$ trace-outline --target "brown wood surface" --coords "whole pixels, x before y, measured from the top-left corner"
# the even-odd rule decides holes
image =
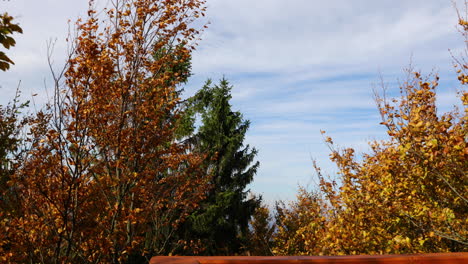
[[[329,256],[305,257],[299,256],[277,257],[247,256],[217,256],[213,257],[195,256],[158,256],[151,259],[150,264],[329,264],[356,264],[360,263],[385,264],[468,264],[468,253],[436,253],[434,254],[395,255],[368,255],[346,256]]]

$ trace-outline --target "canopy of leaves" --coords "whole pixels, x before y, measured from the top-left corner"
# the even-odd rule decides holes
[[[332,139],[327,136],[326,141],[332,150],[331,159],[338,167],[340,176],[336,179],[328,179],[321,173],[320,168],[316,167],[320,180],[321,198],[301,190],[296,203],[289,209],[278,208],[278,231],[275,251],[279,254],[296,255],[390,254],[465,251],[468,249],[468,176],[468,127],[468,94],[465,88],[458,93],[465,109],[460,113],[457,108],[450,112],[441,114],[437,112],[436,101],[436,88],[438,84],[438,76],[431,80],[422,78],[420,73],[409,70],[407,81],[400,86],[400,98],[394,98],[388,101],[385,96],[377,96],[376,100],[390,139],[370,143],[373,152],[357,160],[354,149],[335,150]],[[466,77],[462,71],[458,71],[463,84]],[[467,64],[460,67],[466,70]]]
[[[258,207],[257,207],[249,223],[250,227],[247,236],[247,241],[245,250],[246,254],[254,256],[267,256],[274,255],[274,252],[272,250],[274,240],[274,236],[276,231],[276,226],[273,218],[267,205],[262,204]]]
[[[19,103],[20,91],[18,90],[12,102],[5,106],[0,105],[0,219],[4,212],[15,210],[16,207],[15,194],[13,189],[9,187],[8,183],[18,167],[21,163],[25,149],[26,145],[22,136],[25,127],[31,120],[31,116],[25,115],[21,112],[28,106],[29,102]]]
[[[369,142],[372,152],[356,158],[355,149],[349,148],[340,150],[335,148],[330,137],[324,138],[332,151],[330,157],[339,169],[338,177],[325,177],[318,166],[314,165],[320,180],[320,194],[316,195],[301,189],[297,200],[288,210],[281,205],[278,209],[277,221],[278,229],[274,243],[274,252],[283,255],[338,255],[361,254],[391,254],[468,251],[468,130],[468,93],[466,89],[468,83],[466,59],[455,59],[458,76],[461,85],[459,96],[464,109],[460,111],[456,106],[451,112],[441,113],[437,111],[436,100],[436,90],[439,80],[438,76],[425,78],[419,73],[409,69],[406,81],[400,84],[400,97],[388,98],[385,93],[376,95],[376,102],[389,136],[388,140]],[[468,24],[465,19],[460,18],[463,36],[468,39]]]
[[[168,243],[174,232],[204,197],[209,179],[201,168],[202,157],[194,153],[187,153],[185,146],[175,140],[175,124],[178,117],[180,99],[176,87],[186,79],[173,69],[181,60],[185,61],[194,47],[198,31],[189,25],[204,12],[204,0],[177,0],[165,1],[143,0],[111,0],[111,6],[101,12],[96,11],[91,0],[87,20],[77,20],[77,37],[70,43],[71,51],[64,71],[54,74],[55,86],[54,100],[46,110],[28,123],[30,149],[8,182],[9,188],[13,190],[19,202],[16,210],[0,212],[0,260],[5,263],[121,263],[143,259],[171,251]],[[181,47],[162,53],[166,46]]]
[[[287,205],[282,202],[278,202],[276,206],[276,222],[277,230],[273,237],[274,241],[273,253],[276,255],[320,255],[318,250],[320,241],[324,233],[325,218],[323,212],[323,203],[318,193],[307,192],[304,188],[300,188],[296,201]]]
[[[0,14],[0,43],[4,48],[9,49],[17,44],[14,38],[9,36],[15,32],[19,33],[23,33],[22,28],[18,24],[12,23],[13,17],[9,16],[8,13]],[[9,69],[11,64],[15,63],[2,51],[0,51],[0,70],[5,71]]]

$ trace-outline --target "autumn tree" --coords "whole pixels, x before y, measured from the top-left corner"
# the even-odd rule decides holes
[[[276,230],[276,225],[268,207],[268,205],[262,204],[257,207],[249,222],[249,229],[247,233],[247,241],[245,249],[247,255],[258,256],[269,256],[274,254],[272,249],[273,247],[274,237]]]
[[[297,200],[286,204],[280,201],[276,205],[276,230],[273,236],[274,241],[272,251],[276,255],[320,255],[319,242],[325,233],[325,227],[326,219],[323,211],[325,206],[319,192],[310,192],[301,187],[297,196]]]
[[[188,100],[188,109],[193,117],[185,125],[190,127],[185,131],[193,131],[195,124],[194,114],[201,114],[201,124],[195,133],[190,134],[183,140],[191,146],[191,151],[204,153],[209,157],[201,164],[206,174],[213,175],[210,183],[212,188],[208,191],[205,199],[201,202],[200,207],[191,215],[185,224],[181,236],[187,241],[200,241],[202,247],[196,248],[198,252],[194,252],[194,247],[188,247],[180,253],[185,254],[225,255],[239,254],[245,241],[249,221],[259,204],[260,200],[249,193],[247,186],[253,179],[260,162],[254,162],[257,150],[244,143],[246,133],[250,125],[249,121],[243,119],[242,114],[238,111],[233,111],[230,103],[231,97],[231,87],[226,79],[222,79],[218,85],[214,85],[208,80],[204,87]]]
[[[22,113],[29,105],[29,101],[21,103],[20,100],[20,92],[18,89],[12,101],[5,106],[0,105],[0,207],[4,210],[5,206],[10,207],[9,203],[7,202],[9,199],[7,193],[9,189],[8,182],[11,176],[21,161],[23,152],[25,151],[24,140],[22,133],[29,120],[29,116]]]
[[[5,106],[0,105],[0,188],[3,190],[15,165],[12,164],[18,150],[21,140],[19,135],[26,119],[21,120],[20,111],[28,106],[29,102],[20,103],[20,90],[18,88],[12,102]],[[0,44],[7,49],[16,45],[15,39],[9,35],[16,33],[22,33],[22,28],[17,24],[13,23],[13,17],[9,16],[8,13],[0,14]],[[0,51],[0,70],[6,71],[10,68],[10,64],[15,64],[4,52]]]
[[[438,114],[435,102],[438,79],[424,79],[418,72],[410,73],[409,79],[401,85],[401,97],[390,102],[381,97],[377,97],[380,112],[390,137],[387,141],[371,142],[372,154],[365,154],[362,161],[356,160],[354,149],[334,150],[331,157],[340,170],[340,181],[328,181],[321,175],[321,187],[331,206],[328,214],[332,216],[327,224],[327,235],[322,243],[324,254],[370,254],[463,251],[467,249],[468,206],[465,194],[467,190],[468,150],[466,139],[467,129],[466,125],[467,115],[454,110],[444,114]],[[462,103],[466,105],[466,91],[461,91]],[[332,147],[332,140],[328,139],[329,143]]]
[[[330,137],[324,137],[332,152],[330,156],[339,169],[338,177],[328,177],[316,166],[320,182],[322,200],[312,208],[312,213],[321,208],[323,217],[307,217],[311,219],[299,223],[291,233],[285,232],[291,237],[298,240],[287,238],[293,245],[302,246],[280,254],[309,254],[338,255],[361,254],[392,254],[465,251],[468,249],[468,187],[468,143],[467,139],[468,103],[468,93],[465,86],[468,82],[466,71],[468,64],[463,59],[456,60],[461,88],[458,95],[464,108],[461,112],[456,106],[451,112],[439,113],[436,104],[436,90],[439,80],[437,76],[423,77],[419,72],[409,69],[406,80],[400,84],[400,97],[390,97],[385,93],[376,93],[376,100],[383,122],[390,139],[370,142],[372,152],[359,157],[353,148],[337,149]],[[295,221],[299,221],[302,215],[311,213],[311,209],[293,209]],[[460,18],[460,23],[464,32],[468,32],[467,21]],[[301,193],[297,204],[307,201]],[[279,244],[285,239],[279,237]],[[288,247],[280,246],[280,250]],[[322,227],[317,230],[314,226]]]
[[[438,115],[435,103],[436,96],[437,76],[431,81],[425,79],[417,72],[409,72],[409,80],[401,85],[401,97],[388,102],[382,97],[376,97],[383,120],[382,124],[388,128],[389,140],[371,142],[372,153],[366,154],[360,158],[356,157],[354,149],[350,148],[340,150],[335,148],[331,138],[325,137],[332,151],[331,160],[339,167],[339,177],[326,177],[316,166],[320,181],[321,196],[314,196],[314,192],[301,190],[297,201],[287,208],[283,206],[278,208],[278,232],[275,238],[275,253],[282,255],[340,255],[363,254],[392,254],[467,251],[468,218],[467,193],[468,150],[466,138],[467,132],[467,91],[461,91],[460,95],[465,108],[462,114],[456,110]],[[460,80],[466,79],[464,73],[460,72]]]
[[[28,102],[20,103],[20,94],[18,89],[16,94],[12,101],[5,106],[0,105],[0,260],[4,261],[3,256],[10,254],[9,249],[13,242],[9,239],[10,235],[8,225],[11,215],[21,216],[21,204],[16,193],[15,188],[10,187],[9,182],[22,162],[27,145],[23,136],[23,133],[31,117],[23,112],[28,105]]]
[[[175,140],[175,123],[179,110],[177,87],[184,79],[177,71],[166,70],[175,67],[186,58],[195,47],[198,31],[190,24],[204,12],[204,0],[175,0],[167,1],[133,0],[114,0],[111,7],[98,12],[91,1],[86,20],[78,20],[76,38],[70,40],[70,54],[64,72],[54,73],[55,95],[49,111],[42,113],[30,124],[31,150],[8,184],[15,189],[21,202],[21,214],[11,214],[6,217],[3,226],[9,234],[7,247],[4,247],[3,260],[13,262],[56,263],[122,263],[133,260],[137,254],[147,257],[169,251],[166,243],[177,228],[196,207],[205,194],[208,179],[201,169],[202,156],[186,152],[186,147]],[[166,52],[163,47],[178,47]]]
[[[21,116],[21,111],[28,106],[28,102],[20,103],[20,91],[18,88],[15,97],[6,106],[0,105],[0,260],[7,254],[9,254],[8,249],[11,245],[8,234],[8,229],[6,225],[9,219],[9,214],[16,213],[19,204],[18,204],[14,190],[8,184],[18,165],[21,164],[22,144],[21,132],[28,121],[27,117]],[[17,24],[12,23],[13,18],[6,13],[0,15],[0,43],[3,47],[8,49],[17,43],[10,35],[16,32],[22,33],[21,27]],[[0,51],[0,70],[7,71],[14,62],[2,51]]]

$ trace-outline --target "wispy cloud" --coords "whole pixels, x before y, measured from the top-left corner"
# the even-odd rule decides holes
[[[449,3],[434,1],[312,1],[303,0],[277,1],[262,0],[253,2],[245,0],[231,1],[214,0],[209,2],[211,8],[208,15],[212,21],[211,29],[205,33],[203,43],[194,60],[199,71],[225,70],[231,72],[295,72],[312,68],[323,67],[368,64],[363,67],[373,68],[380,64],[402,64],[394,60],[397,58],[406,60],[411,52],[427,48],[428,41],[438,42],[442,37],[447,44],[447,37],[453,39],[456,20],[453,9]],[[430,49],[438,53],[444,53],[448,47],[442,49]]]
[[[428,0],[383,0],[379,1],[363,0],[318,1],[312,0],[208,0],[208,18],[212,24],[204,32],[198,49],[193,56],[193,75],[186,89],[185,97],[193,94],[208,78],[219,79],[224,75],[233,85],[233,106],[251,120],[251,128],[248,132],[247,143],[259,149],[260,170],[251,188],[254,192],[263,194],[267,201],[293,198],[298,184],[312,184],[314,172],[310,160],[315,159],[333,175],[336,170],[328,160],[328,150],[322,140],[320,129],[328,131],[338,145],[355,147],[359,151],[367,151],[366,142],[374,138],[381,139],[387,137],[384,128],[379,125],[380,119],[373,100],[372,83],[379,82],[379,72],[390,87],[397,88],[397,79],[403,77],[401,69],[406,66],[411,58],[418,69],[428,72],[435,68],[441,77],[439,109],[446,111],[456,102],[456,86],[449,49],[457,56],[465,46],[456,29],[457,17],[450,1]],[[0,2],[1,7],[17,17],[26,33],[17,37],[18,45],[10,53],[17,64],[7,73],[0,73],[0,104],[8,102],[20,78],[26,93],[43,93],[44,82],[50,85],[50,76],[46,61],[46,40],[58,38],[54,55],[57,67],[64,61],[66,50],[67,20],[86,13],[87,1],[65,0],[44,0],[38,1],[12,0]]]

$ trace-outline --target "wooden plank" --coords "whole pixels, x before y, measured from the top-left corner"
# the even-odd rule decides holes
[[[345,256],[315,256],[311,257],[299,256],[266,257],[258,256],[216,256],[212,257],[196,256],[158,256],[151,259],[150,264],[358,264],[362,263],[375,264],[468,264],[468,253],[464,252],[460,253],[445,253],[423,254],[399,255],[367,255]]]

